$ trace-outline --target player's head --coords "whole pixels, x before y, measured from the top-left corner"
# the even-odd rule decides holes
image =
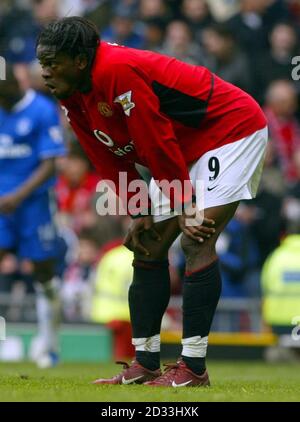
[[[17,79],[13,67],[10,65],[6,65],[6,79],[1,81],[0,82],[0,106],[8,111],[10,111],[16,103],[20,100],[23,95],[19,83]]]
[[[74,16],[75,17],[67,17],[50,23],[40,34],[37,41],[37,56],[42,66],[42,75],[46,84],[54,95],[60,99],[67,98],[77,90],[86,90],[88,84],[90,72],[99,42],[99,36],[97,27],[91,22],[83,18]]]

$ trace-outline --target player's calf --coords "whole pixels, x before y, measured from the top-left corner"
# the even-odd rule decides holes
[[[217,207],[204,211],[207,216],[215,221],[215,234],[201,244],[195,241],[187,236],[183,235],[181,243],[186,259],[186,272],[183,285],[183,319],[182,358],[187,367],[193,371],[196,375],[201,376],[205,373],[206,365],[205,361],[207,352],[208,338],[213,318],[219,299],[221,292],[221,277],[215,247],[216,240],[221,232],[236,210],[237,203]]]
[[[129,304],[133,336],[133,342],[136,352],[136,359],[140,365],[149,370],[154,371],[158,369],[160,365],[160,335],[161,321],[169,301],[170,295],[170,278],[168,264],[167,253],[169,248],[179,233],[179,228],[176,218],[153,225],[156,233],[160,236],[160,240],[155,239],[149,230],[139,231],[139,226],[131,230],[130,235],[126,239],[126,246],[134,251],[134,260],[133,265],[134,269],[133,280],[129,290]],[[148,256],[142,253],[140,248],[134,248],[139,242],[149,252]],[[133,244],[130,243],[134,240]]]

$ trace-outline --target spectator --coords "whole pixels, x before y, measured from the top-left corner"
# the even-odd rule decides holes
[[[202,43],[208,54],[207,60],[207,64],[209,68],[223,79],[238,86],[248,92],[251,92],[253,87],[247,56],[242,53],[237,46],[234,35],[225,25],[218,24],[207,28],[203,32]]]
[[[291,15],[287,4],[289,0],[262,0],[267,3],[267,7],[263,16],[264,25],[268,34],[269,34],[275,25],[281,22],[286,21],[291,21],[293,20]],[[259,1],[261,0],[254,0]]]
[[[244,211],[241,217],[249,227],[253,238],[256,242],[259,251],[258,256],[258,270],[260,270],[267,257],[279,244],[281,236],[285,229],[283,216],[282,215],[282,210],[284,195],[286,191],[286,185],[282,178],[282,174],[278,166],[274,149],[274,146],[270,140],[266,152],[263,172],[260,186],[256,198],[247,204],[243,204]]]
[[[18,8],[13,8],[5,18],[6,25],[5,44],[7,46],[6,57],[10,62],[17,63],[29,63],[36,59],[35,50],[35,41],[42,27],[51,21],[58,17],[58,4],[57,0],[31,0],[32,11],[23,10]]]
[[[295,169],[297,174],[297,178],[293,184],[289,188],[286,195],[284,203],[283,212],[286,219],[290,224],[294,224],[295,222],[300,221],[300,149],[294,155],[294,159]]]
[[[146,22],[150,19],[158,19],[162,20],[166,25],[171,19],[172,15],[167,7],[165,2],[163,1],[165,0],[140,0],[139,13],[139,17],[142,21]]]
[[[273,80],[282,79],[290,80],[293,68],[292,63],[292,57],[296,54],[298,45],[297,40],[297,35],[295,29],[289,23],[280,23],[274,27],[270,35],[270,50],[261,55],[254,69],[256,81],[256,97],[262,102],[267,88]]]
[[[164,21],[158,18],[154,18],[152,19],[148,19],[145,25],[144,30],[144,44],[143,48],[148,50],[157,51],[161,51],[165,33],[165,28]]]
[[[58,3],[58,9],[59,17],[62,17],[70,15],[76,15],[81,16],[84,14],[88,7],[91,7],[97,3],[97,0],[87,0],[89,1],[83,0],[60,0]]]
[[[242,50],[247,54],[252,61],[254,61],[258,54],[267,50],[268,46],[267,39],[267,30],[264,24],[263,17],[268,5],[269,0],[240,0],[240,12],[231,18],[228,23],[233,33],[238,34],[238,41]]]
[[[222,274],[222,297],[247,297],[247,289],[245,285],[245,274],[257,266],[258,251],[255,242],[249,229],[249,225],[241,214],[246,210],[241,206],[234,219],[232,219],[218,240],[217,245],[217,250],[219,254]]]
[[[289,0],[288,3],[288,7],[290,16],[297,25],[298,26],[299,26],[300,20],[300,1],[298,0]]]
[[[182,17],[186,22],[193,34],[196,40],[200,43],[202,36],[202,32],[206,27],[211,25],[213,22],[206,0],[183,0],[182,9]]]
[[[168,26],[166,30],[166,36],[164,42],[161,53],[169,55],[175,57],[180,60],[184,61],[191,64],[199,64],[204,62],[203,54],[201,48],[197,44],[193,42],[192,38],[192,34],[188,26],[185,22],[181,21],[172,21]]]
[[[207,3],[212,14],[215,20],[219,22],[223,22],[229,19],[237,13],[238,13],[239,9],[239,0],[207,0]]]
[[[100,254],[99,243],[97,236],[97,231],[90,229],[86,229],[79,234],[78,253],[77,257],[68,267],[64,275],[64,282],[61,290],[65,318],[69,321],[81,320],[85,321],[89,319],[91,310],[90,308],[91,304],[92,292],[95,281],[96,268]]]
[[[89,212],[92,205],[92,199],[96,192],[96,188],[99,178],[91,169],[90,163],[81,151],[79,147],[73,147],[68,156],[64,158],[64,163],[61,170],[56,187],[58,206],[60,213],[64,214],[67,221],[70,221],[71,225],[76,231],[80,230],[82,226],[85,212]]]
[[[269,131],[276,153],[282,171],[285,179],[289,183],[294,182],[297,177],[295,166],[293,159],[294,154],[300,149],[300,127],[295,115],[297,108],[297,92],[291,81],[279,80],[271,83],[267,91],[265,113],[268,119]]]
[[[116,242],[113,242],[111,249],[106,252],[102,257],[97,270],[97,276],[92,308],[92,320],[106,325],[112,330],[113,336],[114,359],[118,360],[126,358],[132,358],[135,353],[134,349],[131,343],[131,337],[132,337],[128,303],[127,300],[129,288],[133,274],[133,269],[131,263],[133,256],[132,252],[125,248],[121,243],[117,246]]]
[[[300,259],[299,261],[300,249],[299,220],[298,226],[293,229],[283,241],[279,247],[270,255],[264,265],[262,273],[263,307],[263,317],[266,323],[270,325],[275,333],[279,334],[291,334],[293,326],[292,322],[295,317],[300,315]]]
[[[135,22],[133,17],[127,9],[120,9],[113,17],[111,23],[106,29],[104,29],[101,35],[102,40],[106,41],[113,42],[129,47],[136,48],[142,48],[144,43],[144,38],[135,28]]]

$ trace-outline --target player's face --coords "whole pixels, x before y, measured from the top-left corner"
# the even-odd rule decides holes
[[[38,45],[37,50],[37,56],[42,68],[42,76],[45,82],[45,84],[49,89],[53,95],[59,99],[65,99],[69,97],[78,89],[82,75],[82,70],[80,67],[77,58],[73,58],[65,53],[60,52],[56,54],[54,47],[48,46]]]

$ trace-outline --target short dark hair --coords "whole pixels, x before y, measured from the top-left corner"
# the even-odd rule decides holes
[[[236,39],[235,35],[230,27],[225,23],[215,23],[213,24],[206,29],[208,29],[213,31],[221,37],[226,39],[230,39],[231,40],[236,41]]]
[[[88,241],[92,243],[96,246],[99,247],[100,243],[97,229],[95,228],[97,227],[88,227],[82,229],[79,234],[78,237],[79,240],[84,240]]]
[[[92,64],[100,38],[98,29],[94,23],[84,18],[76,16],[71,16],[60,19],[50,23],[42,30],[37,39],[36,46],[40,44],[48,46],[54,46],[56,49],[56,53],[62,52],[67,54],[74,58],[75,57],[80,54],[84,54],[89,60],[89,64]]]

